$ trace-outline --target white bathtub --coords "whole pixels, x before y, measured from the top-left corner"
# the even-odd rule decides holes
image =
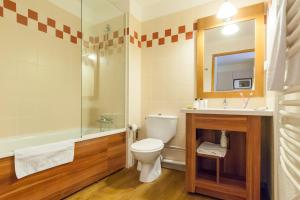
[[[0,158],[8,157],[14,155],[14,150],[27,147],[40,145],[57,142],[67,140],[73,140],[76,142],[82,141],[105,136],[116,134],[127,131],[124,127],[123,129],[118,129],[102,132],[95,133],[81,136],[81,129],[75,129],[53,132],[36,134],[32,135],[22,136],[17,136],[6,138],[0,138]]]

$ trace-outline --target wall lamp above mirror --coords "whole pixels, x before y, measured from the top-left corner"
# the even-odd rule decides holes
[[[233,16],[237,14],[237,10],[233,4],[232,4],[227,0],[224,1],[224,2],[219,9],[217,14],[217,18],[220,19],[224,20],[225,21],[229,21]]]
[[[197,94],[198,98],[233,98],[240,97],[241,93],[245,96],[251,96],[256,97],[264,95],[264,59],[265,27],[264,20],[265,8],[264,3],[263,3],[239,9],[236,15],[232,16],[230,20],[222,20],[215,16],[211,16],[199,19],[197,24],[198,28],[197,39]]]

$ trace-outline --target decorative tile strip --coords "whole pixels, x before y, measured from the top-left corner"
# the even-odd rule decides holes
[[[76,44],[78,43],[78,40],[82,39],[82,35],[81,31],[75,31],[76,35],[72,35],[71,27],[67,25],[63,25],[63,30],[59,30],[56,25],[57,25],[57,21],[53,18],[47,17],[47,22],[43,22],[39,21],[39,14],[38,12],[28,8],[27,15],[23,15],[19,12],[18,14],[17,3],[11,0],[3,0],[3,6],[0,6],[0,17],[5,17],[5,14],[6,10],[12,12],[16,13],[16,22],[21,25],[26,26],[28,26],[28,20],[32,20],[37,22],[37,30],[44,33],[48,33],[48,29],[50,28],[55,29],[55,36],[60,39],[63,39],[64,37],[68,37],[70,38],[69,42]]]

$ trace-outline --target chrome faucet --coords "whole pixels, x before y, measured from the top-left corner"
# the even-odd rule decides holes
[[[106,123],[110,124],[113,123],[113,119],[109,117],[103,116],[101,116],[100,119],[97,120],[97,122],[102,123]]]
[[[249,95],[250,97],[245,98],[243,104],[243,109],[246,109],[249,103],[251,95],[252,97],[253,95],[252,91]],[[245,95],[242,93],[240,93],[240,96],[242,97]]]
[[[246,109],[248,105],[250,98],[249,97],[244,100],[243,109]]]

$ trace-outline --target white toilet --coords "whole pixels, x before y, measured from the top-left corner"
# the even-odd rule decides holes
[[[158,114],[160,115],[150,115],[146,117],[146,137],[148,138],[136,142],[131,145],[130,149],[135,157],[139,162],[138,166],[138,170],[140,170],[140,182],[152,182],[160,176],[161,172],[161,152],[164,147],[164,143],[168,142],[174,137],[176,133],[177,121],[177,116],[168,116]]]

